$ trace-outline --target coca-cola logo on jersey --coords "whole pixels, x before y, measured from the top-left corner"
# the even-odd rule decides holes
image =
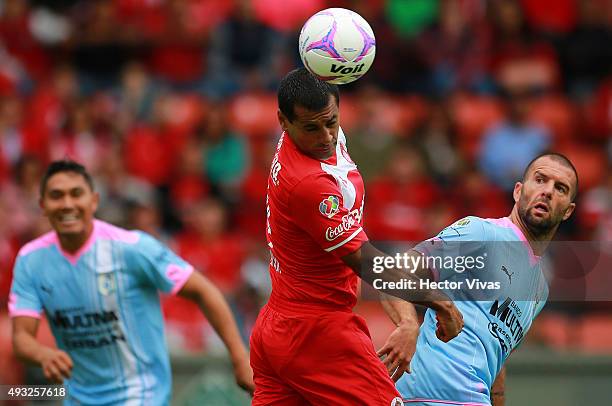
[[[360,223],[362,218],[363,212],[363,200],[360,208],[356,208],[341,218],[341,223],[334,227],[328,227],[326,231],[325,236],[327,241],[332,241],[343,235],[343,234],[351,229],[356,223]]]

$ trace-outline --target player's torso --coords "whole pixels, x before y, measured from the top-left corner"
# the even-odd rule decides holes
[[[540,262],[536,262],[530,257],[528,248],[510,230],[500,229],[497,236],[501,241],[487,242],[480,254],[484,255],[485,269],[472,275],[458,274],[455,280],[465,283],[469,280],[479,279],[482,289],[472,284],[467,295],[460,297],[453,292],[448,292],[455,300],[456,305],[463,315],[465,322],[464,328],[460,335],[448,343],[442,343],[435,335],[437,321],[433,312],[427,311],[417,345],[417,352],[412,364],[412,374],[404,376],[398,384],[400,391],[431,399],[461,401],[488,404],[489,389],[509,354],[520,344],[547,298],[548,290]],[[497,290],[490,284],[485,288],[486,283],[498,284]]]
[[[322,216],[334,216],[338,208],[339,201],[334,195],[341,197],[349,212],[341,218],[336,226],[324,228],[321,238],[332,246],[345,240],[349,235],[348,231],[357,223],[363,225],[364,185],[360,173],[348,154],[344,136],[340,130],[335,158],[322,162],[302,155],[286,133],[281,136],[272,164],[268,182],[266,235],[271,254],[270,270],[273,284],[273,295],[281,295],[287,299],[303,302],[317,302],[337,304],[353,307],[355,300],[357,278],[352,270],[345,265],[340,259],[325,250],[306,232],[295,223],[293,217],[301,215],[293,210],[289,203],[292,190],[307,176],[315,174],[324,174],[338,184],[334,194],[322,197],[312,209]]]
[[[125,270],[127,266],[122,245],[109,240],[98,240],[74,262],[62,255],[56,247],[51,247],[45,257],[46,265],[33,263],[29,264],[34,269],[41,269],[35,287],[42,302],[44,310],[58,346],[69,353],[74,363],[73,376],[68,386],[81,396],[92,396],[125,402],[132,396],[139,399],[145,391],[152,389],[157,379],[153,375],[164,369],[156,364],[160,362],[157,347],[153,351],[150,343],[148,352],[142,342],[152,330],[157,330],[159,336],[163,338],[163,328],[157,293],[154,289],[144,287],[139,280]],[[149,363],[154,370],[144,374],[139,370],[144,363]]]

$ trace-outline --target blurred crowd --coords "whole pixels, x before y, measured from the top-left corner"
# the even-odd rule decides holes
[[[276,119],[276,86],[285,73],[300,65],[296,42],[301,24],[313,13],[330,5],[351,8],[370,21],[377,38],[377,56],[371,71],[357,82],[341,88],[341,125],[347,134],[349,148],[366,181],[366,228],[370,239],[417,241],[431,236],[461,216],[501,217],[511,210],[511,189],[532,157],[546,150],[562,151],[574,161],[580,176],[577,215],[561,228],[560,239],[612,241],[612,4],[605,0],[169,0],[0,0],[0,307],[5,310],[14,258],[20,246],[50,228],[38,209],[39,178],[49,160],[68,157],[84,163],[93,174],[101,199],[98,217],[124,227],[143,229],[165,242],[218,285],[232,303],[245,337],[269,291],[264,228],[266,183],[271,157],[280,132]],[[194,307],[176,298],[164,298],[170,345],[175,352],[220,348],[210,328]]]

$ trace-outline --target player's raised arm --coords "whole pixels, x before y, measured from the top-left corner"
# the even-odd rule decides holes
[[[379,291],[413,303],[420,304],[435,310],[438,320],[437,336],[441,340],[446,342],[457,336],[463,328],[463,317],[448,296],[438,289],[391,289],[387,283],[374,287]],[[431,271],[421,266],[414,272],[407,272],[396,267],[386,268],[382,273],[374,273],[372,265],[376,258],[383,258],[388,256],[377,249],[369,242],[365,242],[360,248],[352,253],[342,257],[343,261],[366,282],[374,286],[374,279],[380,279],[384,282],[399,285],[411,280],[417,287],[420,279],[434,279]],[[408,255],[422,255],[416,252],[409,252]]]
[[[70,377],[73,365],[72,360],[66,352],[43,345],[36,338],[39,322],[36,317],[18,316],[12,318],[12,332],[13,350],[16,356],[23,361],[41,367],[44,375],[46,379],[53,383],[63,383],[63,380]]]
[[[229,351],[233,366],[235,378],[238,385],[247,391],[252,394],[255,389],[252,370],[249,364],[249,357],[241,338],[236,323],[228,305],[221,292],[205,277],[197,272],[192,272],[178,294],[197,303],[200,308],[208,320],[225,344]]]

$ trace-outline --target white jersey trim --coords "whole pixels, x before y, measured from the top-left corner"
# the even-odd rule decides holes
[[[351,240],[356,236],[362,231],[362,227],[361,227],[355,231],[348,237],[344,240],[337,244],[331,247],[325,249],[326,252],[330,252],[342,246]]]

